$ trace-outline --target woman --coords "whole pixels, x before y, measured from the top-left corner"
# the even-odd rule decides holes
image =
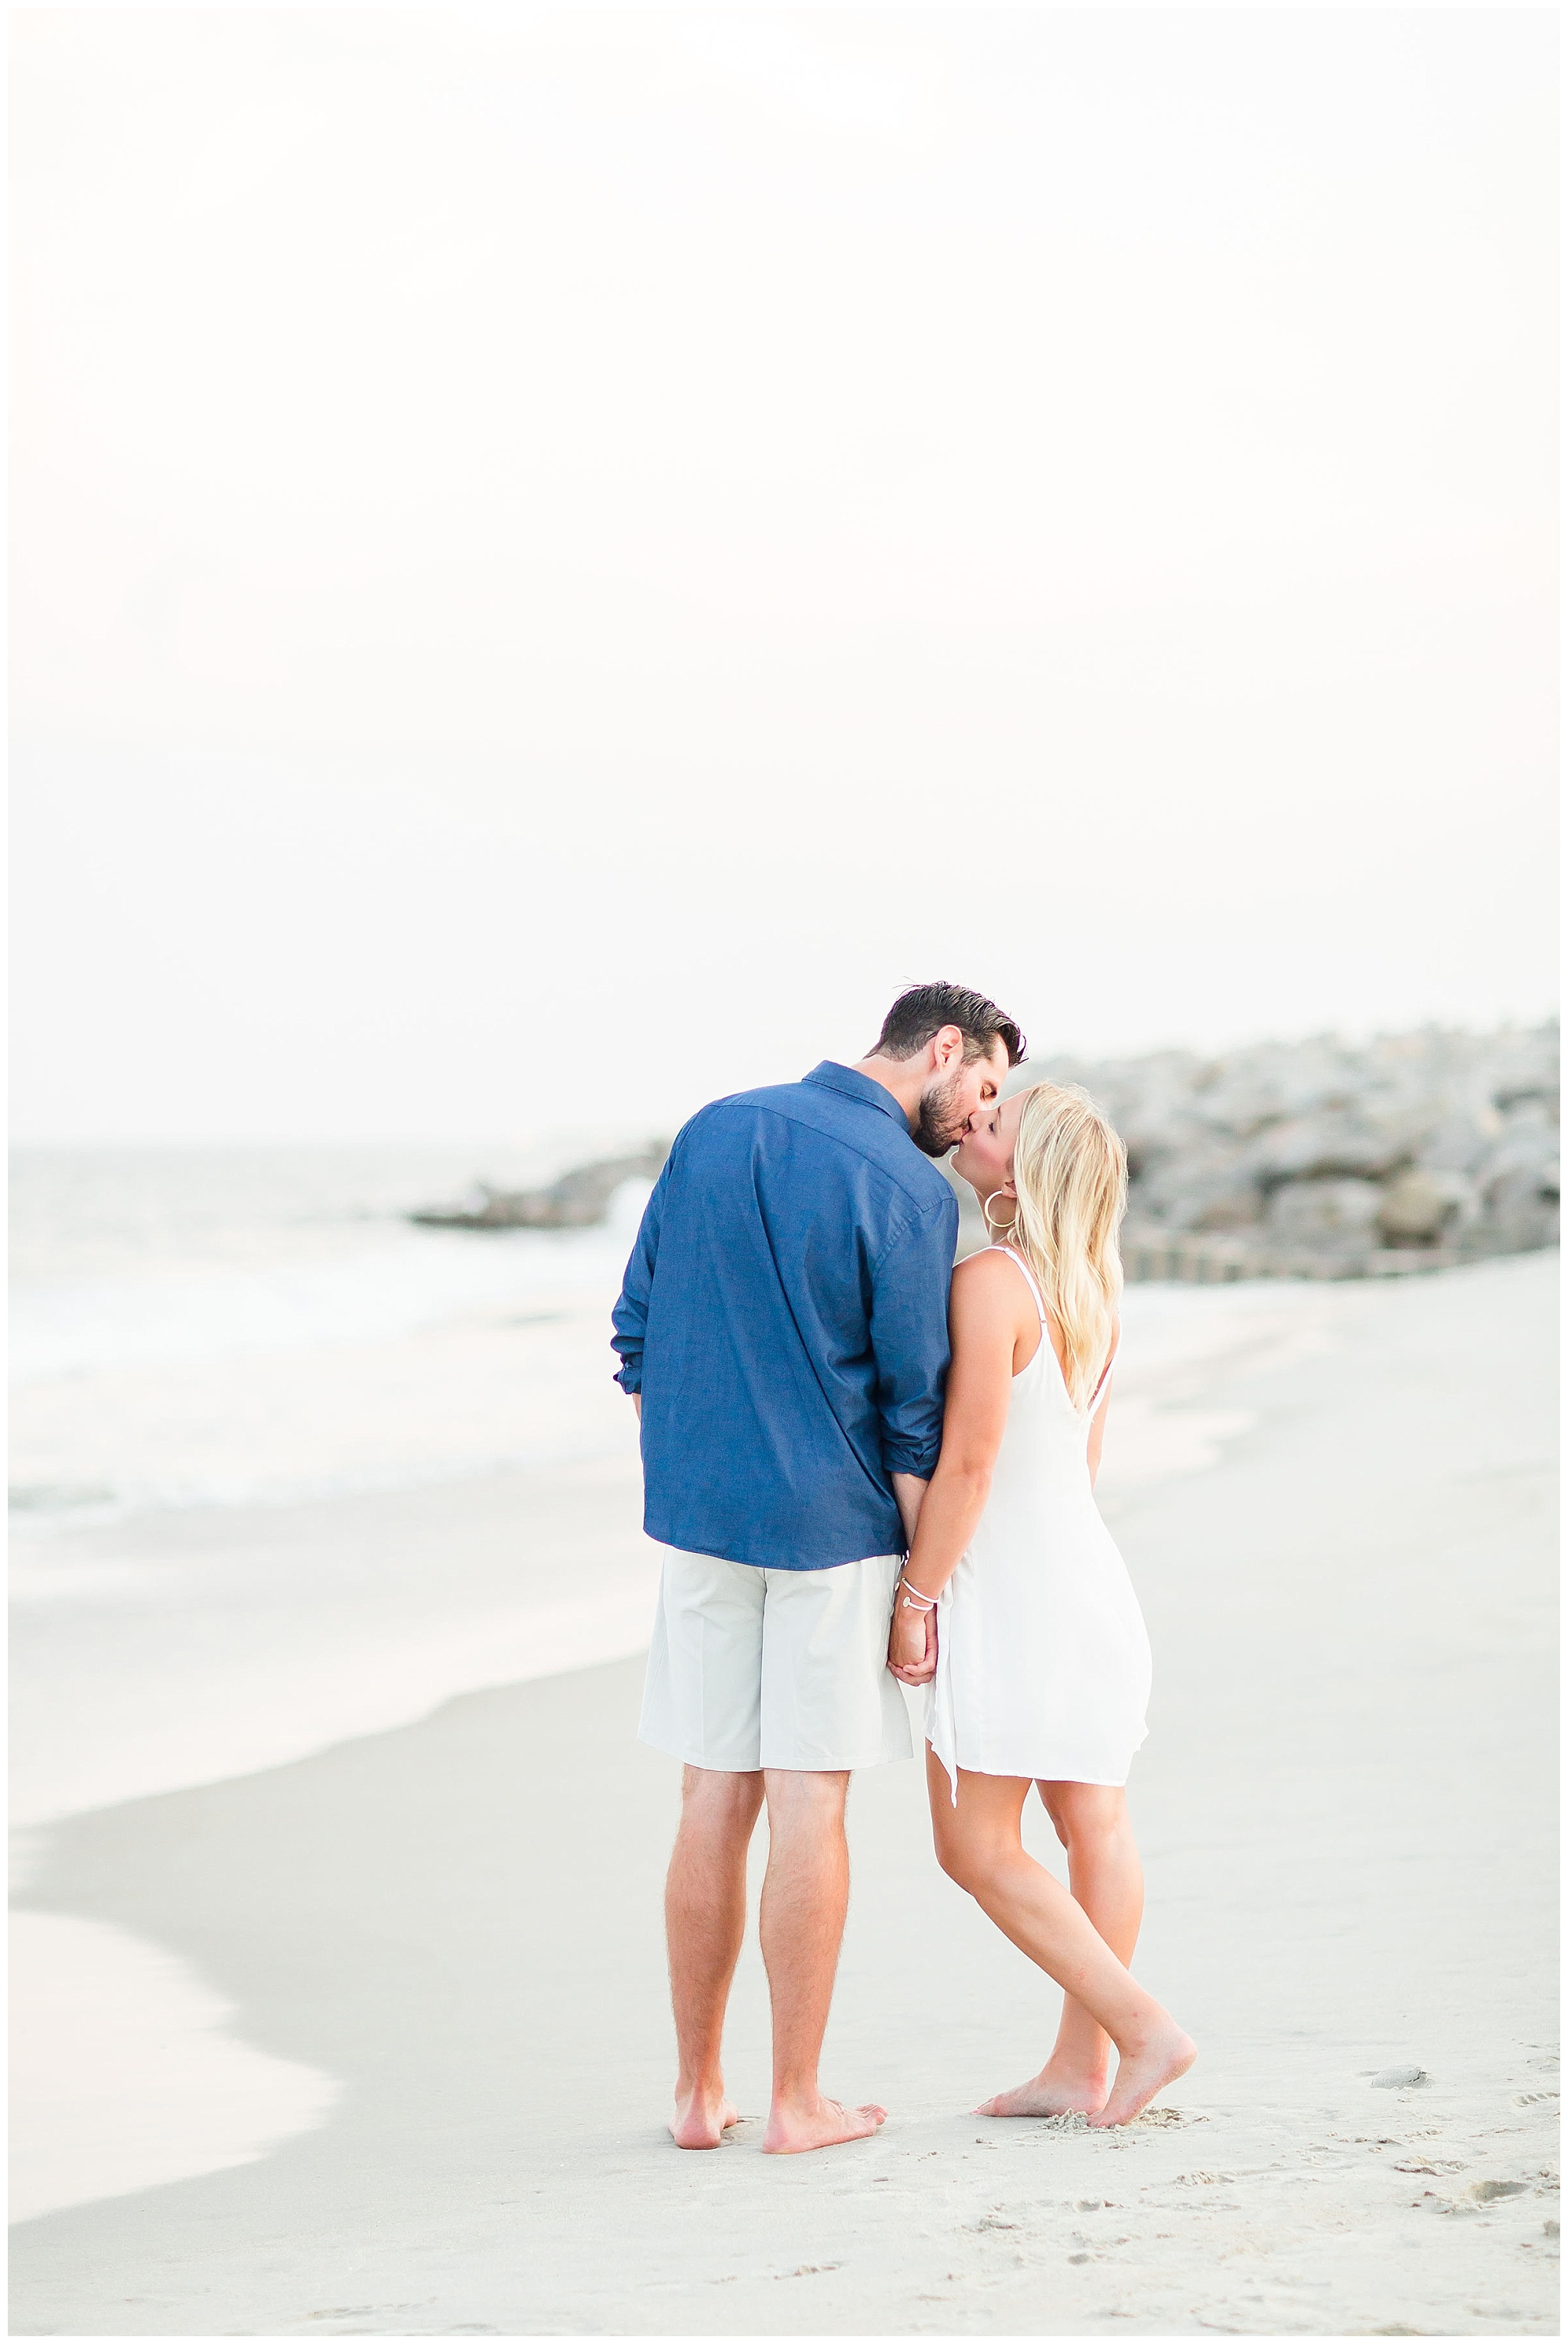
[[[1126,1202],[1125,1150],[1085,1094],[1044,1082],[974,1121],[953,1162],[975,1189],[996,1243],[955,1270],[950,1301],[951,1353],[943,1445],[895,1601],[888,1665],[905,1683],[927,1683],[928,1783],[937,1859],[1007,1935],[1065,1989],[1057,2045],[1038,2075],[975,2112],[999,2117],[1083,2112],[1095,2127],[1126,2123],[1193,2063],[1196,2046],[1128,1972],[1143,1909],[1141,1871],[1122,1788],[1143,1734],[1151,1664],[1146,1631],[1125,1567],[1093,1500],[1115,1349],[1121,1278],[1116,1237]],[[1033,1782],[1068,1854],[1071,1895],[1023,1849],[1019,1819]]]

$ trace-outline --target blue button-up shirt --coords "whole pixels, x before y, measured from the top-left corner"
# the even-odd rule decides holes
[[[957,1201],[946,1177],[913,1144],[904,1111],[884,1087],[852,1069],[824,1061],[801,1083],[761,1089],[708,1105],[680,1131],[646,1209],[613,1316],[622,1387],[641,1395],[647,1534],[677,1548],[774,1569],[817,1569],[905,1549],[890,1474],[931,1475],[938,1455],[947,1353],[946,1305],[957,1231]]]

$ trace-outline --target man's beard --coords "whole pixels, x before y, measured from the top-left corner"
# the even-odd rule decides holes
[[[962,1139],[967,1127],[968,1117],[958,1113],[956,1106],[962,1077],[956,1073],[929,1085],[920,1098],[916,1121],[912,1136],[917,1147],[932,1157],[942,1157]]]

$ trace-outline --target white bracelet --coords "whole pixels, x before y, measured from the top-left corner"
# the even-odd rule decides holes
[[[905,1605],[923,1612],[936,1608],[940,1599],[925,1597],[920,1591],[915,1590],[907,1580],[901,1578],[899,1584],[903,1591]]]

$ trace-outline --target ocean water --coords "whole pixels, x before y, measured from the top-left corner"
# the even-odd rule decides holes
[[[648,1187],[628,1182],[603,1228],[476,1234],[421,1229],[405,1218],[410,1207],[463,1192],[480,1171],[500,1181],[546,1177],[572,1147],[523,1157],[493,1152],[167,1151],[25,1152],[13,1161],[10,1512],[41,1523],[103,1520],[135,1509],[243,1505],[410,1484],[602,1450],[625,1407],[609,1383],[608,1311]],[[582,1347],[550,1333],[598,1314],[600,1339],[588,1376]]]

